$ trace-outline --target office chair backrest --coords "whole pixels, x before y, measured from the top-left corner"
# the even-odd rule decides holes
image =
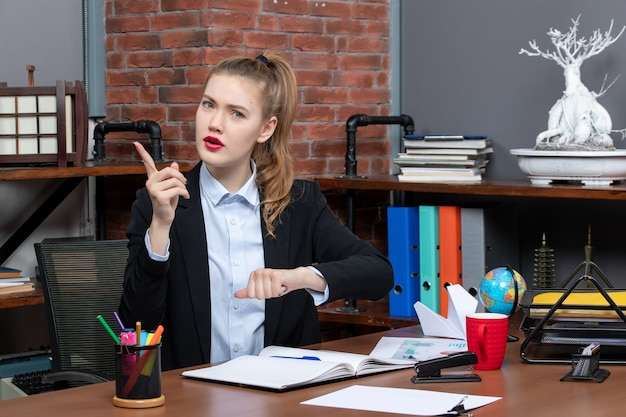
[[[112,313],[118,309],[123,287],[124,272],[128,257],[127,240],[84,240],[48,239],[34,245],[43,286],[52,350],[52,371],[78,370],[99,373],[114,379],[115,367],[114,341],[96,317],[101,314],[117,334],[120,329]]]

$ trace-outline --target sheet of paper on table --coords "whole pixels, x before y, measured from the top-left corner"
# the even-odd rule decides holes
[[[372,351],[369,356],[384,359],[395,359],[410,360],[418,362],[446,356],[455,353],[467,351],[467,342],[461,339],[441,338],[434,338],[430,337],[416,338],[389,337],[383,336],[379,341]]]
[[[446,414],[462,401],[465,410],[470,410],[490,404],[502,398],[501,397],[481,396],[423,390],[353,385],[353,386],[302,402],[302,404],[339,408],[423,416],[434,416]]]

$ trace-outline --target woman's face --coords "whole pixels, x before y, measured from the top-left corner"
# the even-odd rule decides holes
[[[259,87],[249,80],[238,76],[223,74],[218,74],[210,77],[203,92],[201,100],[196,113],[196,147],[200,157],[205,163],[212,175],[218,179],[223,176],[242,175],[246,172],[251,172],[250,163],[251,154],[255,145],[267,141],[273,133],[276,126],[276,116],[264,119],[262,101]]]

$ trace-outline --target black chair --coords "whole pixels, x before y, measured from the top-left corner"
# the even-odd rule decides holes
[[[101,314],[113,330],[118,334],[120,329],[113,313],[118,309],[123,287],[124,272],[128,257],[127,240],[47,239],[35,244],[35,248],[43,289],[49,329],[52,354],[52,370],[46,377],[47,382],[54,382],[57,389],[113,380],[115,376],[115,342],[96,317]]]

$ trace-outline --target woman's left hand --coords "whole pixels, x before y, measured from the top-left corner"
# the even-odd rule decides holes
[[[282,296],[296,289],[306,288],[320,292],[324,292],[326,285],[326,281],[311,269],[304,267],[300,267],[293,269],[282,269],[260,268],[251,273],[247,287],[234,293],[236,298],[249,298],[264,299],[278,297]]]

